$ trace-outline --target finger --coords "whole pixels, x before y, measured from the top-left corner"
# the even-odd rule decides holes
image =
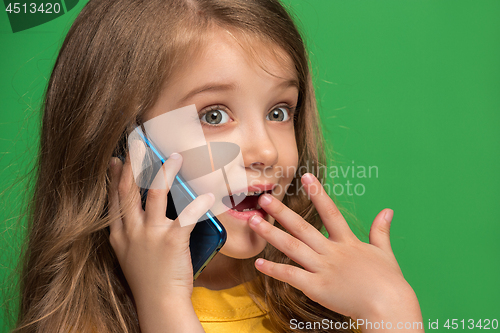
[[[311,272],[315,272],[319,265],[318,261],[320,260],[317,252],[312,249],[302,241],[266,222],[259,215],[254,215],[249,220],[249,224],[253,230],[257,232],[262,237],[279,250],[288,256],[292,260]],[[311,226],[310,231],[318,231]],[[320,234],[322,239],[326,241],[326,238]]]
[[[123,217],[122,220],[125,231],[132,230],[142,221],[142,215],[143,213],[139,190],[135,182],[130,159],[128,155],[122,168],[120,180],[118,187],[118,194],[121,209],[123,213]]]
[[[344,218],[333,201],[325,191],[318,179],[310,173],[307,173],[302,176],[302,183],[307,193],[317,210],[329,235],[329,239],[336,241],[344,240],[350,238],[355,237]]]
[[[380,248],[386,252],[393,254],[393,253],[390,241],[390,228],[393,216],[393,210],[389,209],[384,209],[378,214],[374,220],[370,229],[369,238],[370,243]]]
[[[185,228],[180,228],[187,230],[184,232],[190,233],[196,222],[211,208],[215,201],[215,196],[211,193],[207,193],[197,197],[196,199],[185,207],[179,215],[176,221],[181,227],[187,227]],[[191,226],[189,228],[186,226]]]
[[[162,166],[159,171],[148,190],[145,212],[146,211],[147,221],[160,221],[166,218],[166,213],[168,198],[168,193],[176,176],[180,169],[182,164],[182,158],[180,154],[174,153],[170,155],[170,156]]]
[[[110,236],[115,235],[120,232],[123,227],[123,223],[120,215],[120,211],[118,190],[118,186],[120,178],[122,171],[122,162],[118,158],[114,157],[110,160],[109,171],[110,180],[108,196],[109,206],[109,216],[111,221],[110,226]]]
[[[300,268],[290,265],[276,263],[260,258],[255,261],[255,267],[264,274],[286,283],[300,290],[306,290],[310,284],[313,277],[313,273],[308,272]]]
[[[267,194],[262,194],[259,199],[259,205],[270,215],[275,219],[294,236],[306,244],[312,249],[318,253],[322,253],[322,249],[324,249],[327,239],[319,231],[306,221],[299,215],[286,206],[282,202]]]

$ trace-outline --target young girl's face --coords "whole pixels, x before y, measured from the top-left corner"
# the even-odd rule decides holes
[[[258,55],[250,55],[227,31],[217,30],[210,37],[205,49],[199,51],[194,59],[188,61],[185,67],[177,70],[168,82],[155,105],[148,113],[146,119],[150,119],[171,110],[194,104],[199,114],[206,141],[232,142],[240,146],[249,185],[255,186],[248,191],[265,190],[272,190],[272,195],[280,200],[284,198],[286,188],[292,180],[298,163],[298,153],[295,139],[293,117],[298,98],[298,81],[294,64],[288,55],[277,47],[270,52],[268,44],[256,42],[253,46]],[[220,252],[227,256],[240,259],[253,257],[264,249],[266,241],[251,230],[247,221],[250,216],[259,214],[274,224],[274,219],[264,216],[264,210],[255,210],[240,212],[231,209],[217,216],[226,229],[228,237],[226,243]]]

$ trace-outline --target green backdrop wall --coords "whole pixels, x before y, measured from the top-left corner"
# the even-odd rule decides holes
[[[374,1],[346,0],[286,0],[304,31],[311,56],[324,132],[332,149],[330,166],[336,166],[340,176],[332,180],[338,185],[330,192],[344,208],[350,223],[359,223],[366,232],[376,214],[384,208],[392,208],[395,213],[392,225],[393,248],[405,276],[419,297],[426,329],[429,322],[439,320],[440,331],[446,319],[500,320],[500,153],[500,2],[496,0],[380,0]],[[27,185],[21,178],[36,144],[39,103],[59,47],[67,30],[85,2],[72,1],[75,8],[47,23],[13,34],[6,11],[0,12],[0,191],[1,195],[0,266],[4,306],[12,283],[8,277],[12,271],[17,253],[15,226]],[[370,176],[357,173],[362,167],[373,170]],[[0,331],[8,331],[8,325],[3,320]],[[361,230],[358,235],[367,242],[367,236]]]

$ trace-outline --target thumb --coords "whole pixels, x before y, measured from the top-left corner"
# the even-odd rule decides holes
[[[392,209],[384,209],[377,215],[373,222],[370,230],[369,237],[370,244],[374,245],[389,253],[393,254],[390,241],[390,228],[392,219],[394,213]]]

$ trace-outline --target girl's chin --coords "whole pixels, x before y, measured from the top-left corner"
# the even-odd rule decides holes
[[[228,240],[219,253],[223,254],[225,256],[236,259],[248,259],[256,256],[263,251],[267,243],[265,242],[260,246],[254,246],[256,245],[248,246],[241,246],[241,244],[230,244],[232,243],[228,238]]]

